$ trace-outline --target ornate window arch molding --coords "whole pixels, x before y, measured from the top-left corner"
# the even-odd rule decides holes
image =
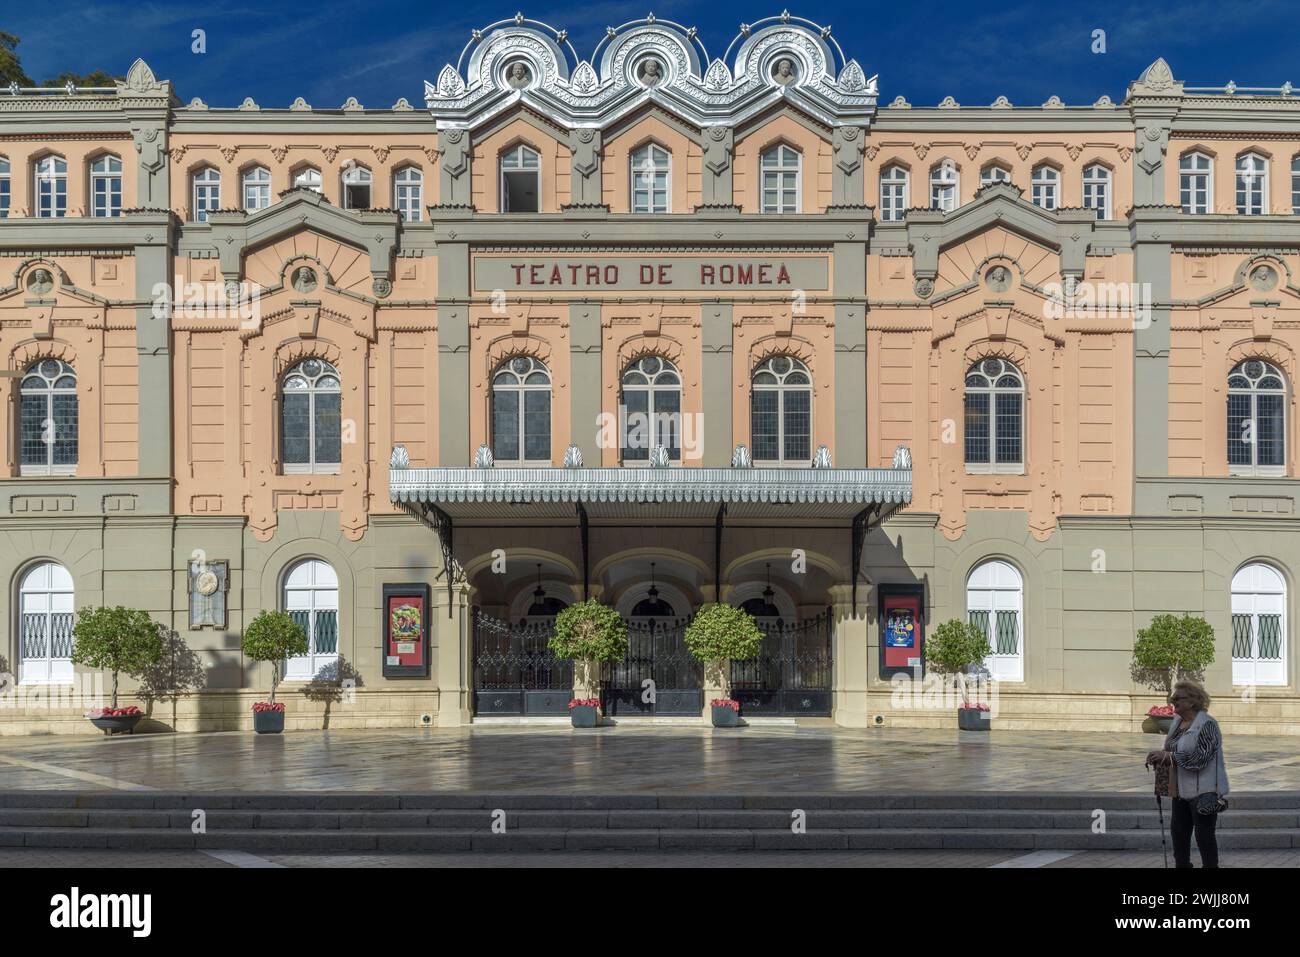
[[[962,375],[969,367],[986,358],[999,358],[1013,363],[1020,371],[1022,376],[1028,379],[1032,353],[1026,345],[1014,340],[995,341],[983,338],[967,344],[963,353],[964,364],[961,370]]]
[[[804,364],[812,377],[814,394],[824,393],[832,387],[831,376],[821,375],[817,366],[817,352],[812,342],[799,336],[782,336],[774,334],[766,334],[752,341],[749,345],[747,352],[746,380],[738,384],[746,390],[750,388],[749,378],[760,365],[776,356],[787,356],[796,358]]]
[[[77,364],[77,354],[75,348],[69,343],[59,340],[30,340],[16,344],[10,355],[11,368],[24,369],[37,362],[49,358],[61,360],[76,368]]]
[[[302,361],[311,358],[321,358],[337,368],[342,376],[347,376],[342,350],[336,345],[323,339],[294,339],[280,344],[275,351],[273,367],[277,383],[287,370]]]
[[[553,367],[552,359],[553,347],[550,341],[531,333],[521,336],[505,333],[490,341],[484,353],[483,367],[481,371],[482,379],[477,383],[480,388],[486,388],[494,371],[506,360],[515,356],[526,356],[539,360],[549,368]]]
[[[625,369],[633,363],[646,356],[659,356],[670,360],[685,377],[685,349],[681,342],[669,335],[648,336],[638,332],[619,343],[616,354],[617,373],[620,377]]]
[[[1282,369],[1286,375],[1289,394],[1294,402],[1297,364],[1295,351],[1290,345],[1275,338],[1265,341],[1253,339],[1238,340],[1226,350],[1220,376],[1216,384],[1226,383],[1228,375],[1239,363],[1252,359],[1258,359],[1270,362]]]

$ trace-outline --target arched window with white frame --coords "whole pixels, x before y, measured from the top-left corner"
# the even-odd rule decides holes
[[[930,188],[930,207],[943,212],[953,212],[959,205],[959,175],[955,165],[951,159],[944,159],[931,169],[929,182]]]
[[[38,160],[34,169],[36,204],[36,217],[41,218],[64,218],[67,213],[67,162],[62,156],[51,155]]]
[[[318,193],[323,192],[322,179],[320,170],[312,166],[304,166],[299,168],[293,173],[292,187],[310,189]]]
[[[1236,202],[1237,212],[1242,215],[1265,215],[1268,211],[1268,163],[1265,157],[1254,153],[1248,153],[1238,157],[1236,164]]]
[[[551,457],[551,377],[548,369],[540,360],[529,356],[513,356],[499,366],[493,376],[491,396],[492,448],[495,461],[500,464],[546,463]]]
[[[299,362],[286,372],[282,380],[281,401],[281,443],[284,473],[338,473],[341,462],[341,383],[337,370],[327,360],[314,357]]]
[[[363,210],[370,209],[372,205],[371,201],[373,177],[371,172],[368,168],[358,165],[352,165],[344,169],[341,178],[341,182],[343,202],[343,208],[350,210]]]
[[[902,221],[910,201],[908,170],[896,164],[887,167],[880,173],[880,205],[882,221]]]
[[[761,208],[763,213],[778,214],[799,213],[801,209],[802,156],[797,150],[787,144],[777,144],[762,152],[760,159],[761,188],[762,194]]]
[[[1023,580],[1019,571],[1007,561],[989,560],[973,569],[968,579],[966,596],[968,620],[988,637],[992,651],[983,663],[995,681],[1020,682],[1024,680]]]
[[[631,152],[630,161],[632,212],[645,214],[666,213],[670,212],[671,188],[671,153],[657,143],[650,142]]]
[[[1112,206],[1111,170],[1098,162],[1085,167],[1083,174],[1083,207],[1094,210],[1098,220],[1110,219]]]
[[[271,202],[271,175],[269,170],[262,166],[254,166],[244,171],[242,179],[243,208],[249,212],[255,212],[269,207]]]
[[[339,643],[339,586],[337,574],[330,564],[317,559],[306,559],[295,564],[284,578],[283,608],[308,636],[308,648],[306,654],[289,658],[284,666],[284,679],[291,681],[309,681],[318,677],[336,678],[332,670],[337,668]]]
[[[663,357],[650,355],[633,362],[625,371],[621,380],[621,452],[623,461],[632,463],[649,461],[651,446],[659,446],[666,449],[671,460],[679,461],[681,457],[681,409],[682,391],[680,374],[672,362]]]
[[[1227,432],[1227,451],[1230,474],[1237,475],[1281,476],[1286,474],[1286,413],[1287,393],[1286,380],[1281,370],[1271,363],[1260,359],[1249,359],[1235,365],[1228,378]]]
[[[1059,204],[1060,172],[1054,167],[1048,164],[1041,164],[1033,169],[1031,179],[1031,201],[1034,206],[1050,211],[1056,210]]]
[[[965,379],[965,432],[964,441],[966,470],[971,473],[990,473],[1021,474],[1024,470],[1024,414],[1025,382],[1020,370],[1009,360],[996,357],[987,357],[970,366]]]
[[[1232,644],[1233,684],[1237,686],[1274,686],[1287,684],[1288,631],[1287,626],[1287,589],[1285,579],[1277,569],[1262,563],[1244,565],[1234,576],[1231,584]]]
[[[394,176],[394,205],[405,222],[418,222],[422,220],[423,210],[423,179],[421,169],[408,165],[398,170]]]
[[[1192,151],[1181,156],[1179,162],[1179,176],[1180,204],[1183,211],[1190,214],[1207,214],[1213,210],[1213,165],[1210,156],[1198,151]]]
[[[1011,179],[1011,174],[1009,169],[999,163],[994,163],[984,167],[981,171],[980,176],[980,183],[981,187],[998,183],[1010,183]]]
[[[77,378],[74,368],[62,359],[44,358],[28,366],[19,385],[19,435],[21,475],[75,475],[78,459],[78,434],[79,428]]]
[[[540,189],[541,161],[538,153],[526,145],[520,144],[500,154],[500,207],[502,213],[535,213],[540,211]]]
[[[0,155],[0,219],[8,218],[11,204],[11,164],[7,157]]]
[[[72,652],[74,644],[73,631],[75,611],[73,579],[67,569],[58,563],[46,561],[31,566],[20,579],[18,589],[19,684],[71,684],[73,680]]]
[[[769,358],[755,369],[751,382],[751,431],[752,455],[755,462],[784,465],[808,465],[811,459],[811,427],[812,385],[810,372],[804,363],[797,358],[782,355]]]
[[[90,168],[91,202],[92,218],[110,218],[120,216],[122,208],[122,160],[113,154],[104,154],[93,161]]]
[[[193,220],[200,222],[207,221],[209,213],[219,209],[221,200],[221,179],[219,171],[213,166],[205,166],[193,174],[192,181]]]

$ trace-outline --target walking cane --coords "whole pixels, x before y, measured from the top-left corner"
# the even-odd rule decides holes
[[[1165,828],[1163,814],[1163,808],[1162,797],[1158,793],[1155,795],[1157,803],[1159,816],[1162,844],[1162,849],[1164,856],[1164,868],[1168,868],[1168,853],[1165,834]]]

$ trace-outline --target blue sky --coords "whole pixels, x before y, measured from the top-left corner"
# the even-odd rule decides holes
[[[698,28],[711,56],[721,55],[743,21],[752,22],[782,10],[727,0],[627,3],[605,0],[588,3],[436,3],[401,0],[313,0],[309,4],[256,0],[18,4],[11,0],[0,17],[0,30],[21,36],[19,52],[27,72],[39,81],[65,70],[124,73],[135,56],[143,56],[161,78],[171,79],[183,99],[198,96],[214,106],[237,106],[246,95],[266,107],[286,107],[299,94],[316,107],[339,107],[349,95],[370,107],[388,107],[402,95],[419,108],[424,80],[433,80],[444,63],[455,60],[472,30],[522,10],[527,16],[567,29],[580,55],[587,56],[606,27],[653,13]],[[882,105],[900,93],[916,105],[932,105],[951,93],[960,103],[986,105],[1003,93],[1016,105],[1038,105],[1054,92],[1070,104],[1091,103],[1105,92],[1119,101],[1128,82],[1159,55],[1169,60],[1176,77],[1192,85],[1280,86],[1287,79],[1300,86],[1300,32],[1295,29],[1294,0],[1189,0],[1175,4],[1092,1],[1068,6],[1026,3],[856,3],[815,0],[790,7],[790,12],[829,25],[848,56],[857,58],[868,75],[879,74]],[[191,53],[191,31],[206,30],[207,53]],[[1091,52],[1093,30],[1106,30],[1106,53]]]

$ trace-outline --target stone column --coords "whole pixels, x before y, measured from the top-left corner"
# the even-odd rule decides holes
[[[468,308],[465,303],[470,293],[470,284],[468,246],[464,243],[438,243],[438,365],[439,445],[437,466],[446,467],[469,464],[472,454],[469,446],[467,405],[471,395],[469,360],[469,325]]]
[[[701,374],[703,425],[703,458],[701,464],[707,467],[725,467],[729,465],[736,441],[732,429],[734,384],[732,380],[733,344],[733,307],[731,303],[702,305],[702,370]]]
[[[869,685],[870,651],[865,603],[860,593],[858,615],[854,614],[851,602],[851,586],[846,584],[831,586],[833,677],[833,718],[838,725],[848,727],[866,727],[870,725],[867,695]]]
[[[433,630],[434,656],[438,694],[438,709],[435,722],[438,727],[459,727],[470,723],[472,714],[472,620],[469,585],[462,583],[455,586],[449,597],[445,582],[433,588],[430,626]],[[453,613],[448,617],[447,608],[450,600]]]
[[[1168,475],[1169,425],[1169,355],[1171,343],[1169,301],[1171,289],[1172,247],[1168,242],[1141,242],[1134,247],[1135,278],[1144,295],[1149,292],[1152,305],[1150,322],[1145,328],[1139,327],[1134,330],[1134,471],[1136,477],[1163,476]]]
[[[839,302],[835,308],[835,420],[833,465],[842,468],[862,468],[867,466],[866,343],[864,304]],[[866,244],[859,242],[841,242],[834,245],[834,289],[837,297],[866,298]]]
[[[157,229],[145,237],[146,243],[135,245],[136,281],[136,298],[147,304],[136,307],[136,338],[138,361],[138,473],[141,477],[170,477],[173,471],[172,440],[172,366],[170,350],[170,313],[153,305],[158,298],[157,287],[171,284],[170,228],[168,214],[138,214],[141,219],[157,220]]]
[[[601,462],[601,451],[597,445],[599,418],[601,406],[601,308],[598,302],[570,302],[569,313],[571,352],[570,398],[571,440],[581,451],[586,467],[598,466]]]

